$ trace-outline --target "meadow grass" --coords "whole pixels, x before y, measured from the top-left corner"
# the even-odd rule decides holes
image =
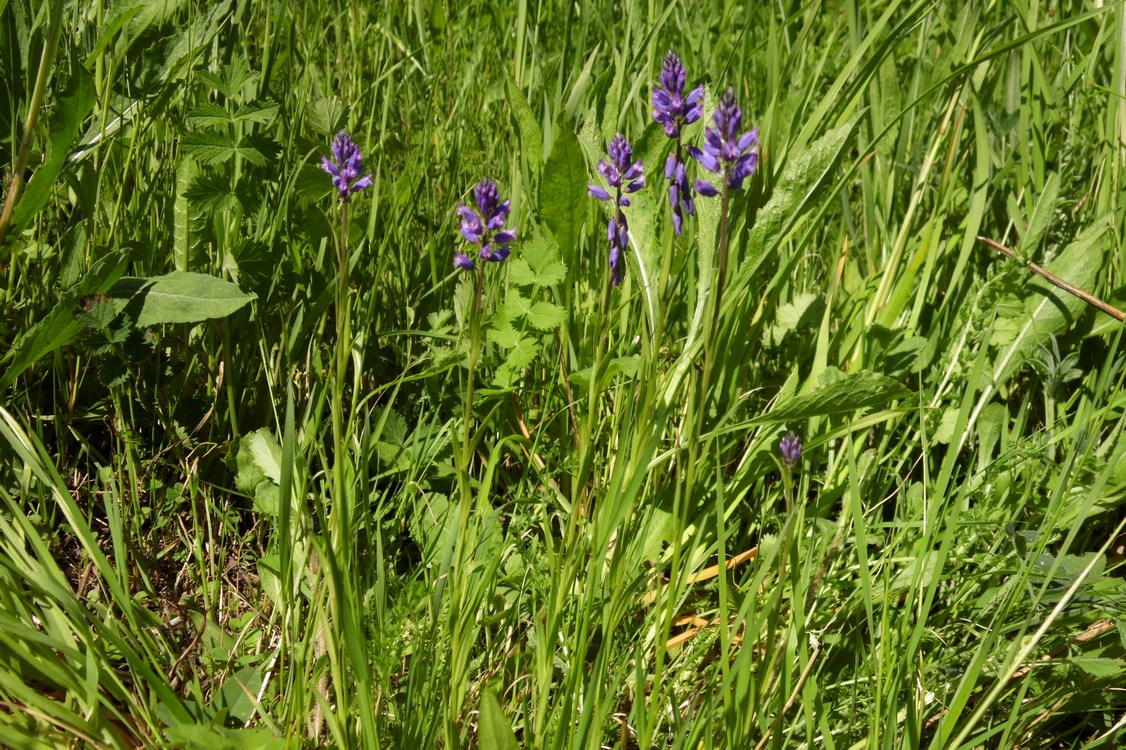
[[[0,0],[0,337],[0,744],[11,747],[718,748],[1115,748],[1126,742],[1126,393],[1122,322],[1040,278],[1034,263],[1112,307],[1125,306],[1126,10],[1121,2],[817,1],[803,2],[260,2]],[[668,50],[683,59],[689,88],[704,84],[704,117],[683,129],[684,145],[699,145],[727,88],[760,138],[757,172],[725,197],[699,197],[681,235],[674,232],[663,165],[675,146],[651,116],[653,88]],[[630,195],[622,284],[612,285],[606,225],[616,208],[587,194],[611,138],[621,132],[645,167],[646,186]],[[497,182],[518,238],[504,262],[485,263],[460,233],[456,211],[483,177]],[[343,202],[320,165],[341,129],[360,147],[372,184]],[[796,462],[779,451],[789,431],[803,440]],[[470,253],[477,270],[455,270],[454,251]],[[716,178],[688,159],[691,177]]]

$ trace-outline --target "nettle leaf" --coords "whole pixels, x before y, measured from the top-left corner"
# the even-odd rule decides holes
[[[817,416],[852,413],[858,410],[885,407],[893,401],[907,398],[913,395],[910,390],[898,382],[876,372],[864,371],[845,375],[830,367],[823,377],[820,385],[807,392],[796,395],[776,405],[769,413],[755,419],[754,423],[774,423],[785,422]]]
[[[226,212],[234,209],[240,205],[240,197],[230,179],[210,170],[195,177],[183,194],[193,207],[215,213]],[[192,163],[185,160],[185,164]]]
[[[250,70],[246,63],[242,58],[235,56],[230,64],[226,64],[222,66],[218,75],[205,71],[200,71],[195,74],[202,82],[223,94],[226,99],[237,99],[243,88],[249,83],[257,78],[258,74]]]
[[[587,192],[588,176],[581,146],[575,134],[569,128],[561,128],[558,133],[552,146],[552,152],[546,163],[544,174],[540,189],[540,210],[545,223],[561,247],[573,253],[588,211],[589,199]]]
[[[323,97],[314,101],[306,113],[306,121],[313,130],[325,137],[330,138],[335,135],[343,118],[344,110],[343,104],[336,97]]]
[[[766,205],[761,209],[747,238],[745,257],[756,258],[772,247],[773,243],[780,241],[803,213],[809,208],[828,183],[827,176],[849,143],[858,118],[854,117],[838,128],[829,131],[806,149],[787,156],[785,168]]]
[[[1045,281],[1035,278],[1025,283],[1019,296],[1011,295],[1000,303],[991,343],[999,349],[991,372],[992,382],[1000,384],[1023,366],[1053,334],[1057,334],[1073,325],[1085,308],[1085,303],[1077,297],[1057,288]],[[1045,268],[1057,276],[1082,289],[1090,289],[1098,277],[1106,254],[1090,252],[1109,227],[1109,215],[1094,223],[1065,248],[1059,256],[1045,264]]]

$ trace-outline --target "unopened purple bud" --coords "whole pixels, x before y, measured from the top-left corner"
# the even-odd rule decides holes
[[[779,449],[783,462],[789,467],[793,467],[800,459],[802,452],[802,441],[800,437],[791,430],[780,440]]]

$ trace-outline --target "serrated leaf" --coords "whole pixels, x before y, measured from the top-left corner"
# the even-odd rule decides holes
[[[232,210],[240,205],[240,196],[235,190],[231,180],[213,171],[206,171],[194,178],[189,186],[183,192],[183,197],[197,208],[210,213],[225,212]],[[191,160],[186,160],[183,164],[193,164]]]
[[[343,118],[344,108],[342,103],[334,97],[323,97],[313,102],[307,112],[307,122],[313,130],[329,140],[334,136]]]
[[[225,134],[216,132],[207,132],[203,133],[191,133],[184,136],[181,142],[185,152],[205,163],[211,165],[221,164],[232,160],[237,156],[257,166],[264,166],[267,162],[267,158],[260,148],[261,143],[252,139],[233,140]]]
[[[991,372],[992,381],[998,385],[1003,382],[1021,367],[1050,336],[1070,327],[1085,308],[1085,303],[1080,299],[1036,277],[1024,284],[1024,299],[1010,298],[1010,305],[1001,308],[991,341],[999,350]],[[1105,253],[1091,253],[1092,249],[1109,227],[1108,216],[1095,222],[1064,249],[1058,257],[1044,265],[1050,272],[1081,289],[1088,289],[1092,287],[1102,267]]]
[[[504,349],[510,349],[516,346],[521,338],[521,334],[513,327],[509,319],[505,318],[495,322],[486,332],[486,340]]]
[[[505,361],[498,370],[494,382],[502,388],[510,388],[520,376],[525,368],[534,360],[540,346],[536,341],[527,337],[520,337],[511,349]]]
[[[528,324],[539,330],[551,330],[561,325],[566,318],[565,310],[560,306],[546,301],[539,301],[532,305],[526,317]]]
[[[503,68],[505,76],[505,88],[507,100],[515,118],[522,152],[534,172],[538,172],[543,165],[543,142],[542,129],[524,95],[505,68]]]
[[[746,258],[757,258],[784,236],[798,219],[813,203],[825,186],[827,176],[848,144],[858,118],[854,117],[845,124],[828,132],[801,152],[789,154],[783,172],[768,201],[758,214],[747,239]]]
[[[281,447],[276,438],[268,428],[261,428],[240,438],[238,452],[236,458],[236,487],[245,492],[251,492],[263,481],[267,480],[279,485],[281,478]]]
[[[861,371],[856,373],[830,378],[811,390],[792,397],[776,405],[769,413],[755,419],[754,423],[782,423],[817,416],[851,413],[858,410],[885,407],[893,401],[910,397],[913,393],[901,384],[881,374],[869,371]]]
[[[587,171],[582,149],[574,133],[565,127],[560,129],[555,139],[550,156],[546,163],[540,190],[540,211],[545,223],[565,253],[571,255],[575,250],[579,235],[587,216],[589,201],[587,193]]]
[[[237,311],[254,299],[256,295],[244,292],[231,282],[204,274],[178,271],[151,279],[139,293],[143,295],[137,325],[143,327],[168,323],[195,323],[210,319],[225,317]]]
[[[267,124],[275,120],[280,106],[271,101],[262,101],[256,100],[241,105],[232,116],[232,122],[246,122],[262,124]]]
[[[228,125],[232,120],[226,109],[214,103],[205,103],[195,108],[187,115],[187,121],[191,124],[200,127],[211,128]]]
[[[541,234],[530,241],[521,245],[519,253],[520,259],[526,263],[530,273],[525,285],[530,284],[538,288],[544,288],[552,286],[562,281],[566,275],[566,269],[561,260],[558,242],[552,237]]]
[[[512,290],[507,296],[499,311],[500,315],[505,319],[509,321],[514,322],[529,315],[532,311],[533,303],[515,290]]]

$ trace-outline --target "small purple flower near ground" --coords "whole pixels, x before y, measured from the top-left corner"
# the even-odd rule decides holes
[[[705,128],[705,144],[702,150],[695,147],[689,147],[689,154],[709,171],[722,177],[724,188],[739,189],[746,178],[756,171],[759,159],[758,128],[738,135],[742,119],[742,113],[733,90],[729,89],[723,96],[713,116],[715,128]],[[697,193],[708,196],[716,196],[720,190],[709,182],[697,179],[695,187]]]
[[[670,50],[664,59],[661,72],[652,93],[652,118],[658,123],[663,125],[666,135],[676,141],[676,148],[666,161],[665,176],[669,183],[669,197],[675,231],[678,235],[682,234],[684,214],[695,215],[695,206],[692,189],[688,181],[686,166],[683,156],[682,126],[696,122],[702,116],[704,88],[702,84],[685,95],[686,72],[678,56]]]
[[[476,210],[464,204],[460,205],[456,212],[461,221],[459,232],[466,240],[479,248],[478,255],[484,262],[501,262],[510,255],[509,245],[516,240],[516,232],[504,226],[511,209],[509,200],[501,200],[496,183],[488,179],[483,179],[474,187],[474,199]],[[475,270],[475,265],[473,259],[461,251],[455,251],[454,266],[462,270]]]
[[[349,202],[351,195],[372,186],[372,176],[370,172],[365,174],[360,150],[347,132],[342,130],[334,138],[331,146],[332,160],[327,157],[322,157],[321,168],[332,177],[332,181],[339,193],[341,202],[345,203]]]
[[[793,467],[800,459],[802,452],[802,441],[800,437],[791,430],[780,440],[779,449],[783,461],[787,467]]]
[[[588,183],[589,194],[599,200],[615,202],[614,212],[608,224],[608,240],[611,246],[609,256],[613,285],[620,285],[623,271],[623,256],[628,248],[628,224],[622,208],[630,206],[630,199],[622,193],[632,193],[644,187],[643,163],[639,160],[632,162],[632,150],[628,141],[621,133],[612,139],[608,149],[609,160],[601,159],[596,169],[614,190],[613,194],[598,184]]]

